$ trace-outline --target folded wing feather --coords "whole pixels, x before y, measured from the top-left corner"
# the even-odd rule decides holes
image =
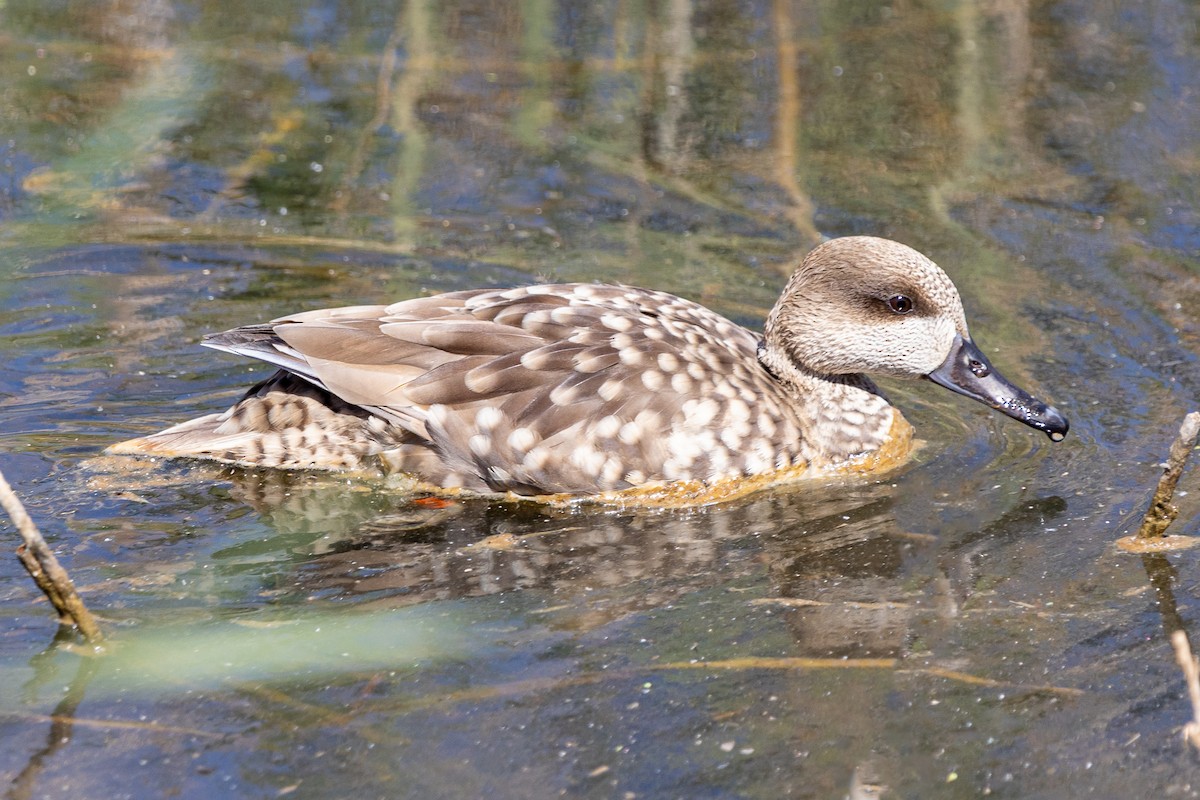
[[[696,384],[689,393],[671,379],[690,365],[694,375],[721,373],[720,363],[753,355],[756,337],[699,307],[673,297],[617,287],[561,286],[458,292],[393,304],[309,311],[207,337],[204,345],[269,362],[331,394],[331,405],[350,404],[377,419],[367,426],[360,459],[388,450],[396,454],[397,466],[446,486],[523,491],[580,491],[597,487],[624,488],[641,476],[654,480],[669,456],[659,430],[686,427],[685,401],[697,391],[712,392],[711,378],[679,378],[682,384]],[[262,425],[259,414],[237,413],[237,405],[220,418],[226,454],[190,453],[225,460],[240,460],[228,443]],[[241,403],[265,403],[263,386],[286,387],[278,375],[253,390]],[[684,304],[673,321],[658,319],[662,303]],[[430,474],[430,450],[438,455],[445,474]],[[701,472],[708,454],[698,453],[695,468]],[[263,449],[260,442],[244,445],[249,453]],[[398,428],[390,433],[376,423],[381,420]],[[721,347],[708,347],[719,329]],[[255,424],[237,428],[240,418]]]

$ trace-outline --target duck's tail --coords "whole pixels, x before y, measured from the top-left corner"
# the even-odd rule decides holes
[[[250,389],[244,397],[223,413],[211,414],[176,425],[159,432],[117,443],[107,448],[106,453],[158,457],[198,458],[247,466],[299,469],[355,469],[376,464],[376,456],[383,450],[406,443],[407,432],[357,406],[349,405],[325,390],[282,369],[275,375]]]

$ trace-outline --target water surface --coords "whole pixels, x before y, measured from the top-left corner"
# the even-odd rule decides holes
[[[0,560],[1,767],[11,797],[939,797],[1197,796],[1195,756],[1178,736],[1191,711],[1165,632],[1193,628],[1198,555],[1127,556],[1111,544],[1137,522],[1179,421],[1200,392],[1197,254],[1197,9],[1193,3],[527,2],[513,4],[316,2],[244,4],[141,1],[115,4],[9,2],[0,7],[0,364],[0,464],[111,634],[110,654],[88,657],[56,624],[15,558]],[[785,487],[720,507],[642,512],[475,501],[438,502],[339,477],[173,464],[134,473],[96,461],[104,446],[228,404],[265,369],[197,346],[202,334],[299,310],[541,280],[615,280],[687,295],[756,328],[799,254],[822,237],[860,233],[896,237],[930,254],[960,285],[976,339],[1003,372],[1065,411],[1073,429],[1062,445],[930,384],[887,386],[926,443],[912,464],[880,479]],[[1185,474],[1178,533],[1196,530],[1195,479]]]

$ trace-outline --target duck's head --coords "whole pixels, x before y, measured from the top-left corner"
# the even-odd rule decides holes
[[[777,374],[790,372],[826,376],[874,374],[905,378],[927,378],[949,389],[986,404],[1015,419],[1047,433],[1056,442],[1068,431],[1068,421],[1055,409],[1006,380],[971,340],[958,291],[947,275],[929,259],[910,247],[887,239],[857,236],[830,240],[810,252],[793,275],[765,323],[763,362]]]

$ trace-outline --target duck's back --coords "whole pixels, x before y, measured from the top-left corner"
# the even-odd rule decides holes
[[[451,293],[394,304],[314,311],[208,337],[206,345],[268,361],[282,368],[223,415],[211,415],[123,445],[122,451],[196,456],[252,465],[296,467],[357,467],[375,459],[440,486],[529,494],[590,493],[625,489],[654,481],[721,480],[805,463],[807,435],[794,399],[756,360],[757,336],[699,305],[668,294],[623,287],[571,284]]]

